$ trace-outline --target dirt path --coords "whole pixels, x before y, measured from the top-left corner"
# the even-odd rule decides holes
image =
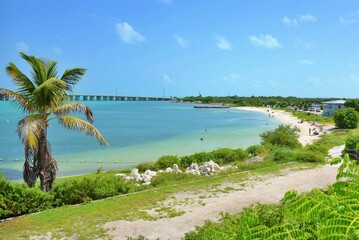
[[[226,184],[227,189],[236,189],[229,192],[223,192],[219,194],[205,192],[195,194],[190,192],[182,192],[171,198],[170,202],[160,203],[163,206],[173,206],[178,210],[186,211],[184,215],[172,218],[165,218],[154,221],[141,220],[137,220],[133,222],[121,221],[109,222],[104,226],[107,230],[109,235],[115,239],[127,239],[127,236],[135,237],[142,235],[150,239],[159,239],[164,240],[171,239],[181,239],[185,233],[196,228],[194,226],[203,225],[206,219],[217,220],[222,212],[236,213],[256,202],[267,203],[275,203],[279,201],[288,190],[295,189],[299,192],[307,192],[314,188],[325,188],[327,184],[335,182],[336,173],[338,166],[326,165],[320,168],[286,173],[282,176],[276,176],[272,178],[248,181],[245,186],[242,184]]]

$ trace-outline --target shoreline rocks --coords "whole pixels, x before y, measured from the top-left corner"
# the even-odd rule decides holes
[[[156,172],[149,169],[142,174],[140,174],[137,168],[132,169],[130,175],[128,176],[125,174],[120,173],[115,175],[116,176],[125,178],[126,182],[132,180],[138,183],[142,183],[143,185],[147,185],[151,184],[151,179],[159,174],[164,173],[172,173],[176,174],[183,173],[179,168],[177,164],[175,164],[171,167],[173,168],[169,167],[164,170],[159,170]],[[211,159],[209,162],[205,162],[200,166],[196,163],[192,163],[184,172],[186,174],[191,174],[207,176],[223,171],[227,171],[229,169],[237,169],[239,167],[230,165],[222,167],[213,161]]]

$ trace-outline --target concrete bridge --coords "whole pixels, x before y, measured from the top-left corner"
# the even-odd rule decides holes
[[[104,95],[82,95],[75,94],[77,95],[69,95],[71,101],[172,101],[176,100],[175,98],[155,97],[134,96],[124,96]],[[4,95],[0,95],[0,101],[5,101],[10,100]]]
[[[156,97],[133,96],[124,96],[104,95],[69,95],[72,102],[73,101],[171,101],[175,100],[174,98]]]

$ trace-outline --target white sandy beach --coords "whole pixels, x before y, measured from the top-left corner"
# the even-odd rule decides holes
[[[273,116],[282,122],[286,125],[297,126],[300,130],[299,137],[299,141],[302,145],[306,145],[312,143],[314,142],[312,141],[318,140],[320,135],[325,133],[330,129],[334,127],[335,126],[330,125],[322,126],[317,124],[313,125],[312,123],[306,121],[302,122],[300,120],[289,113],[284,111],[285,110],[274,110],[270,108],[247,107],[236,107],[236,109],[241,109],[241,110],[261,112],[267,115],[271,114],[271,118]],[[314,127],[319,134],[319,135],[317,135],[309,134],[309,129],[313,130]],[[310,132],[313,133],[313,131]]]

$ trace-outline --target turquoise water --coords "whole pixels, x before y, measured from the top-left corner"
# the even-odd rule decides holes
[[[96,140],[81,133],[64,129],[57,125],[56,121],[52,121],[48,133],[48,138],[52,147],[52,151],[59,163],[59,176],[66,176],[94,172],[101,166],[106,170],[119,169],[132,167],[143,161],[154,161],[163,155],[184,155],[202,151],[208,151],[224,147],[237,148],[243,148],[260,143],[259,133],[273,129],[281,123],[277,120],[269,117],[264,113],[253,112],[233,109],[195,109],[192,104],[161,102],[84,102],[93,109],[95,120],[94,125],[99,129],[110,145],[101,147]],[[12,103],[0,101],[0,172],[10,179],[14,180],[21,179],[24,156],[23,146],[16,133],[17,123],[24,115]],[[204,141],[199,140],[204,137]]]

